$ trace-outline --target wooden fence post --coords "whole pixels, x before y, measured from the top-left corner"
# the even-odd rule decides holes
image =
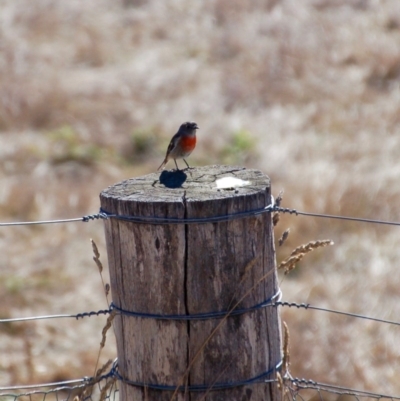
[[[113,303],[122,310],[160,315],[186,315],[229,310],[237,304],[238,309],[250,308],[271,298],[278,291],[271,214],[264,213],[254,216],[215,223],[195,224],[140,224],[115,218],[105,220],[105,228]],[[115,317],[114,324],[117,343],[119,373],[123,379],[120,383],[120,401],[145,400],[235,400],[274,401],[279,399],[276,382],[254,382],[230,387],[224,385],[247,381],[257,377],[267,381],[276,378],[275,367],[281,359],[281,345],[278,308],[269,306],[228,317],[202,320],[165,320],[121,314]],[[102,209],[110,214],[184,219],[220,216],[263,208],[271,202],[270,180],[259,171],[229,166],[210,166],[182,171],[157,173],[124,181],[105,189],[100,196]],[[228,184],[227,188],[217,189],[217,181],[225,177],[233,177],[242,181],[243,187],[232,188],[235,184]],[[154,390],[153,385],[172,386],[180,385],[187,386],[186,391],[170,391],[164,388]],[[189,386],[204,386],[209,389],[196,392]],[[221,384],[226,388],[216,389]]]

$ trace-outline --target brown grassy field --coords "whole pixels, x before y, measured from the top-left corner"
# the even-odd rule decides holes
[[[99,211],[98,193],[105,187],[126,178],[153,172],[161,162],[169,139],[182,121],[195,120],[200,126],[198,147],[189,159],[193,165],[238,164],[262,170],[271,177],[274,195],[284,188],[284,206],[307,211],[400,221],[400,9],[399,0],[211,0],[199,1],[85,0],[2,0],[0,4],[0,221],[15,221],[77,217]],[[293,247],[312,240],[330,238],[336,245],[314,251],[290,275],[282,279],[283,299],[400,321],[400,276],[398,271],[400,228],[285,215],[276,229],[276,238],[288,227],[292,228],[288,241],[278,251],[278,261],[288,255]],[[0,228],[0,316],[9,317],[81,312],[106,308],[101,280],[92,258],[90,238],[95,239],[106,265],[102,222],[94,222],[34,227]],[[285,309],[281,311],[291,333],[291,369],[294,376],[400,396],[399,328],[393,326],[335,316],[319,312]],[[70,379],[93,374],[105,317],[93,317],[77,321],[67,319],[0,326],[0,385]],[[99,362],[116,356],[111,334]]]

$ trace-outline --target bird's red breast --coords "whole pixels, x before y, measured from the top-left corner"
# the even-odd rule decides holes
[[[192,152],[196,145],[196,135],[183,135],[180,140],[180,146],[182,150],[186,153],[187,152]]]

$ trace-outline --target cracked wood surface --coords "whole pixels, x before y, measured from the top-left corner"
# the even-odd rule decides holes
[[[160,225],[140,224],[112,219],[105,221],[105,228],[113,302],[123,309],[152,314],[190,314],[227,310],[239,302],[238,308],[246,308],[270,298],[277,290],[273,236],[270,214],[265,213],[257,216],[217,223]],[[204,347],[201,346],[222,319],[215,319],[204,321],[169,321],[116,315],[115,321],[120,373],[124,377],[136,382],[172,385],[180,384],[207,385],[245,380],[257,376],[273,367],[280,359],[280,335],[277,309],[269,307],[226,319]],[[123,181],[104,190],[101,194],[101,207],[109,213],[155,217],[186,218],[212,217],[262,208],[271,202],[269,178],[259,171],[229,166],[207,166],[181,171],[165,171]],[[204,393],[179,394],[176,400],[277,400],[276,384],[254,384],[226,390],[211,391],[204,398]],[[121,385],[121,400],[170,400],[172,393],[168,392]],[[225,177],[234,177],[245,181],[245,187],[216,189],[216,180]],[[184,381],[185,370],[197,353],[188,375]]]

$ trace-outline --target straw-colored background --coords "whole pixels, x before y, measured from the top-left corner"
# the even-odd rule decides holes
[[[398,0],[207,0],[203,1],[79,0],[1,0],[0,5],[0,220],[13,221],[75,217],[98,211],[98,193],[107,186],[126,178],[153,172],[161,162],[170,137],[184,120],[195,120],[199,126],[199,144],[189,161],[192,165],[237,164],[260,169],[271,177],[274,195],[284,188],[284,206],[311,211],[400,221],[400,91],[400,5]],[[285,246],[277,252],[280,261],[296,246],[314,239],[333,239],[335,246],[317,250],[281,283],[285,299],[400,321],[399,228],[290,216],[283,218],[275,233],[277,237],[289,226],[292,232]],[[37,227],[0,228],[0,313],[2,317],[81,312],[106,307],[101,281],[92,259],[90,237],[96,240],[106,266],[102,222]],[[399,396],[399,329],[393,326],[360,321],[316,312],[283,309],[283,316],[291,331],[292,375]],[[52,321],[0,326],[0,384],[14,384],[74,378],[93,374],[104,317],[80,321]],[[115,355],[112,334],[100,363]]]

